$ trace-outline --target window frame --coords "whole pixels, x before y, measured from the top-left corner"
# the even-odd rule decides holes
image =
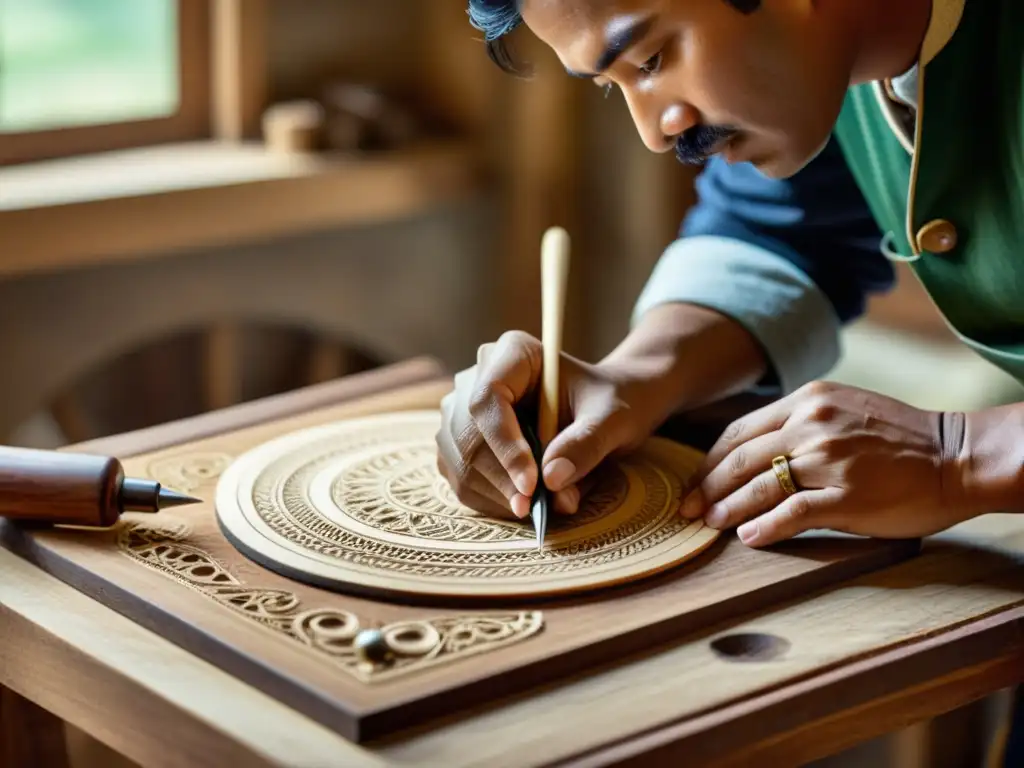
[[[211,17],[210,0],[176,0],[178,12],[178,69],[180,92],[178,109],[170,116],[155,118],[11,133],[0,133],[0,166],[50,160],[78,155],[134,148],[172,142],[209,138],[211,134]]]

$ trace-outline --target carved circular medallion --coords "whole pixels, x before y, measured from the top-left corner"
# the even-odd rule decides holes
[[[699,452],[661,438],[650,438],[638,451],[601,469],[601,478],[575,516],[552,515],[543,551],[538,551],[531,521],[492,518],[462,506],[436,468],[435,435],[441,420],[437,411],[409,411],[337,422],[281,436],[242,455],[221,475],[215,504],[221,528],[238,549],[266,567],[298,580],[342,591],[388,596],[487,597],[540,596],[580,592],[649,576],[695,556],[717,538],[718,532],[699,522],[687,522],[677,513],[684,483],[701,462]]]

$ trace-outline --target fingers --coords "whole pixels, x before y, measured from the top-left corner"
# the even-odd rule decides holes
[[[449,483],[456,492],[459,502],[472,510],[495,517],[507,518],[513,515],[520,517],[525,516],[516,514],[515,510],[510,510],[506,499],[497,494],[494,488],[477,474],[474,478],[472,471],[466,481],[457,484],[448,476],[448,472],[441,468],[439,463],[439,470]]]
[[[785,500],[787,496],[781,487],[773,471],[766,471],[756,476],[738,490],[719,500],[710,504],[704,516],[704,520],[710,527],[720,530],[735,526],[771,509]]]
[[[704,476],[720,463],[739,446],[752,440],[780,429],[786,422],[792,410],[792,402],[787,398],[772,403],[748,414],[730,424],[709,450],[706,455],[699,474]]]
[[[445,397],[441,403],[442,426],[435,438],[438,449],[438,470],[448,481],[457,498],[464,504],[472,509],[505,515],[510,511],[518,518],[525,518],[529,513],[529,498],[519,494],[506,471],[477,433],[471,430],[472,423],[463,408],[464,419],[459,420],[460,410],[453,403],[458,396],[458,389]],[[485,498],[488,503],[481,503]]]
[[[704,515],[705,522],[711,527],[721,530],[739,525],[778,506],[790,498],[780,483],[772,468],[757,474],[737,489],[710,503]],[[798,478],[807,460],[795,459],[790,462],[791,473],[799,488]]]
[[[459,501],[471,508],[483,511],[474,501],[483,498],[488,500],[487,509],[493,511],[497,508],[505,513],[521,510],[523,505],[514,503],[514,497],[518,495],[507,476],[502,471],[503,477],[499,477],[497,482],[481,470],[481,466],[500,467],[493,455],[487,456],[489,449],[483,445],[475,456],[473,465],[468,463],[454,441],[450,430],[442,428],[435,437],[438,448],[437,468],[440,474],[445,477]],[[443,416],[449,409],[442,404]]]
[[[514,407],[538,382],[542,363],[540,342],[524,333],[511,332],[503,335],[491,350],[483,350],[473,386],[459,388],[467,398],[464,409],[456,406],[455,413],[469,413],[472,424],[461,425],[453,423],[453,429],[463,428],[455,432],[457,443],[462,430],[477,430],[520,494],[529,499],[536,486],[538,471],[527,442],[519,426]]]
[[[574,514],[578,511],[581,500],[581,493],[579,487],[574,484],[554,494],[555,510],[563,514],[570,515]]]
[[[571,487],[587,476],[614,451],[630,441],[632,437],[631,426],[626,416],[619,412],[613,412],[606,415],[588,414],[585,404],[581,404],[575,420],[557,435],[548,446],[543,458],[544,484],[553,491],[558,492]]]
[[[579,511],[583,502],[598,481],[598,473],[591,471],[579,480],[579,482],[562,489],[555,494],[556,509],[565,514],[574,514]]]
[[[708,469],[691,481],[691,490],[684,502],[681,512],[687,519],[694,519],[709,512],[709,508],[732,494],[736,493],[771,466],[772,459],[778,455],[788,453],[790,447],[786,436],[780,431],[771,431],[736,446]],[[771,471],[771,481],[778,486],[777,480]],[[791,472],[796,471],[791,459]]]
[[[523,333],[507,333],[495,344],[482,345],[478,350],[477,365],[457,373],[453,389],[441,402],[442,425],[436,437],[438,452],[438,470],[445,476],[459,500],[471,508],[510,511],[520,518],[529,515],[529,500],[536,485],[538,469],[520,429],[512,406],[536,384],[540,368],[539,342]]]
[[[705,514],[708,504],[716,502],[748,481],[765,467],[766,438],[777,433],[785,423],[791,410],[789,399],[782,399],[756,410],[729,424],[706,454],[699,468],[688,484],[690,489],[681,506],[681,514],[688,519],[696,519]],[[768,464],[777,453],[767,459]]]
[[[815,528],[842,528],[832,522],[842,517],[843,490],[837,487],[799,492],[787,498],[774,508],[739,527],[737,534],[747,546],[760,547],[771,545]]]
[[[540,471],[518,422],[516,406],[538,385],[541,371],[542,351],[540,341],[520,332],[512,332],[478,350],[477,365],[456,375],[454,389],[442,402],[443,425],[437,437],[439,461],[459,498],[469,499],[469,491],[495,501],[495,490],[506,500],[504,506],[520,517],[528,517],[530,501],[539,481]],[[554,510],[570,515],[578,510],[582,493],[578,485],[602,460],[632,438],[632,419],[619,407],[612,386],[595,385],[588,391],[578,390],[576,400],[565,410],[569,423],[547,448],[542,464],[546,488],[553,492]]]

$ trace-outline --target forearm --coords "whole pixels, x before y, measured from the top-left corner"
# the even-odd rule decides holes
[[[960,449],[952,463],[952,481],[957,497],[952,501],[973,515],[997,512],[1024,512],[1024,403],[1009,405],[968,413],[963,420],[963,436]]]
[[[662,304],[646,312],[626,338],[599,364],[603,367],[624,372],[636,384],[632,387],[655,423],[659,423],[680,408],[692,409],[748,389],[764,376],[767,366],[766,356],[755,338],[737,322],[718,312],[697,305],[679,302]]]
[[[838,358],[840,321],[829,299],[806,273],[781,255],[758,245],[726,237],[700,236],[678,239],[663,253],[637,301],[633,317],[633,327],[646,322],[650,313],[662,305],[687,305],[717,312],[735,326],[732,338],[748,338],[738,332],[744,328],[763,353],[765,377],[748,385],[760,394],[785,395],[827,372]],[[689,365],[701,365],[699,358],[705,354],[706,347],[693,345],[694,358],[684,361]]]

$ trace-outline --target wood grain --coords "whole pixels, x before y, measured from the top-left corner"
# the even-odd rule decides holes
[[[342,593],[404,603],[485,607],[551,597],[573,597],[639,581],[679,566],[711,546],[721,534],[700,521],[685,521],[678,513],[680,499],[704,454],[672,441],[653,436],[629,456],[602,466],[599,481],[574,515],[553,519],[543,550],[537,550],[530,522],[482,515],[460,503],[437,469],[436,435],[442,423],[436,408],[350,418],[284,434],[238,455],[219,477],[216,495],[216,518],[227,539],[250,559],[286,577]]]
[[[119,494],[124,476],[119,462],[111,457],[69,454],[0,445],[0,517],[34,523],[94,526],[110,526],[116,522],[120,514]]]
[[[8,552],[0,552],[0,683],[41,705],[142,765],[318,765],[373,766],[442,765],[458,768],[487,765],[521,767],[638,759],[686,741],[687,766],[717,765],[737,754],[764,755],[768,764],[798,765],[913,720],[935,716],[1020,681],[1024,663],[1017,606],[1024,602],[1024,517],[996,515],[974,520],[926,542],[922,555],[896,566],[795,596],[792,600],[647,647],[644,652],[508,699],[495,690],[490,704],[373,745],[355,746],[277,701]],[[181,442],[189,435],[257,422],[328,394],[321,387],[265,402],[246,403],[227,417],[215,413],[170,427],[107,440],[105,446],[125,454]],[[767,661],[734,661],[715,652],[712,643],[720,637],[772,633],[790,641],[786,654]],[[389,373],[356,377],[358,388],[385,389]],[[341,398],[351,388],[346,380],[332,385]]]
[[[347,742],[258,691],[94,601],[9,552],[0,550],[0,663],[0,683],[50,711],[141,766],[244,766],[250,768],[333,765],[339,763],[354,768],[380,764],[370,755],[360,756]]]
[[[27,768],[33,766],[49,768],[68,768],[68,757],[63,724],[59,719],[37,705],[9,689],[0,687],[0,768]]]
[[[1024,679],[1021,607],[1024,603],[1024,518],[1006,515],[967,524],[928,543],[919,557],[877,573],[866,575],[694,634],[519,701],[506,701],[465,721],[456,719],[383,746],[383,754],[399,765],[411,760],[454,766],[500,764],[507,759],[507,744],[516,743],[516,764],[533,766],[662,765],[799,765],[915,721],[943,713]],[[771,635],[789,641],[783,655],[765,660],[729,658],[715,651],[716,639],[748,635]],[[585,738],[570,734],[566,722],[587,730]],[[472,759],[454,757],[457,748],[473,754]]]
[[[334,663],[298,644],[238,618],[224,606],[137,563],[116,550],[116,530],[98,535],[67,531],[27,531],[6,526],[5,543],[61,579],[323,723],[356,740],[374,739],[445,714],[484,704],[495,697],[514,693],[604,665],[708,626],[903,560],[917,552],[917,542],[879,542],[836,536],[808,536],[769,552],[750,550],[730,536],[681,569],[636,586],[623,587],[590,597],[544,603],[518,601],[515,610],[543,610],[545,631],[527,641],[412,675],[382,686],[370,686],[331,671]],[[450,609],[390,604],[344,596],[292,582],[245,559],[222,537],[209,502],[190,507],[178,517],[189,525],[188,543],[217,561],[246,587],[294,594],[304,607],[349,611],[369,624],[444,618]],[[445,379],[374,395],[127,459],[124,466],[129,474],[145,476],[153,463],[218,453],[233,456],[276,435],[336,419],[412,408],[435,407],[451,384]],[[193,494],[209,499],[215,478]]]

